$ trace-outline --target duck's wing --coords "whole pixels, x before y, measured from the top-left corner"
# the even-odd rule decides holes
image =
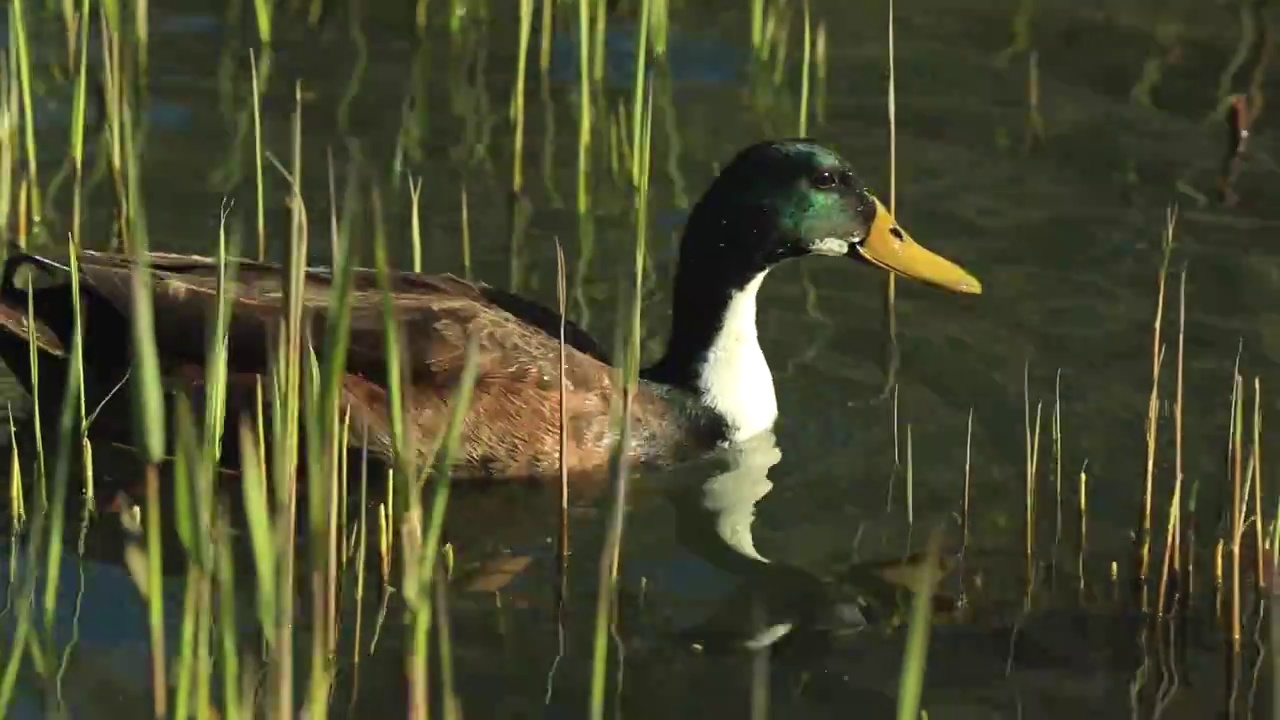
[[[469,336],[476,338],[480,376],[542,383],[559,377],[559,316],[544,307],[490,287],[451,276],[392,271],[389,275],[392,313],[398,325],[398,340],[414,386],[450,386],[462,367]],[[220,266],[213,258],[154,253],[150,254],[155,329],[162,356],[179,363],[200,363],[205,355],[209,324],[216,315]],[[278,265],[236,259],[228,269],[228,292],[230,311],[230,363],[235,372],[265,372],[287,308],[284,270]],[[355,269],[351,283],[348,370],[380,385],[385,384],[386,348],[383,294],[375,270]],[[86,286],[126,312],[131,303],[133,258],[125,255],[87,251],[80,255],[80,272]],[[322,349],[336,279],[328,268],[307,269],[301,298],[304,326],[318,352]],[[579,326],[565,322],[567,378],[578,386],[593,384],[605,375],[607,355]]]
[[[16,302],[0,302],[0,333],[13,336],[15,340],[25,343],[33,338],[39,351],[59,357],[66,357],[67,349],[61,340],[37,314],[33,317],[25,306],[21,306]]]
[[[390,274],[391,303],[407,383],[404,387],[413,434],[421,438],[438,437],[448,417],[448,405],[463,370],[469,339],[475,338],[477,375],[459,463],[475,476],[536,476],[555,471],[559,461],[560,375],[559,316],[526,300],[453,276],[398,272]],[[212,259],[157,255],[151,257],[155,328],[161,358],[171,379],[199,386],[203,379],[183,370],[202,366],[209,327],[217,308],[218,266]],[[382,455],[392,453],[387,411],[385,297],[375,271],[355,269],[350,288],[350,339],[342,394],[352,414],[353,440],[364,439]],[[250,375],[266,373],[287,309],[281,267],[248,261],[235,261],[227,287],[230,306],[229,369],[233,374]],[[566,321],[564,354],[565,402],[572,466],[597,467],[607,460],[612,376],[604,354],[582,329]],[[132,294],[132,259],[85,253],[80,266],[85,286],[118,307],[127,308]],[[306,274],[302,296],[304,327],[318,353],[323,349],[335,279],[327,269],[309,269]]]
[[[63,305],[69,305],[69,294],[54,288],[41,288],[30,291],[17,289],[13,282],[13,274],[21,263],[14,260],[15,254],[11,250],[0,277],[0,359],[28,394],[34,393],[35,384],[32,371],[33,349],[36,366],[47,387],[56,387],[66,380],[66,366],[72,333],[70,323],[62,324],[59,312]]]

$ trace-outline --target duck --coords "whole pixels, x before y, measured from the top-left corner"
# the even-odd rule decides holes
[[[812,138],[783,138],[757,142],[739,150],[718,173],[688,215],[678,249],[667,347],[659,359],[641,370],[632,401],[625,456],[639,465],[662,465],[692,458],[772,430],[779,416],[773,375],[759,341],[756,320],[759,289],[773,267],[807,255],[844,258],[959,294],[981,294],[981,283],[961,266],[922,247],[898,223],[841,154]],[[610,412],[624,389],[608,353],[578,325],[563,319],[566,450],[561,458],[561,316],[543,305],[492,286],[451,275],[389,271],[390,298],[404,355],[406,426],[417,448],[430,448],[446,427],[470,342],[475,354],[474,383],[450,474],[456,480],[525,481],[600,475],[620,437]],[[30,360],[36,357],[40,378],[64,377],[75,317],[69,264],[47,254],[16,250],[6,259],[0,284],[0,357],[30,392]],[[155,332],[162,376],[172,392],[199,392],[205,375],[206,345],[218,291],[219,263],[212,257],[149,252]],[[112,404],[127,414],[129,395],[118,390],[129,379],[133,255],[78,250],[87,398],[91,408]],[[348,440],[384,463],[394,460],[383,327],[384,292],[374,269],[351,270],[350,341],[340,395],[352,422]],[[267,374],[278,327],[287,313],[281,265],[236,258],[229,286],[227,426],[246,405],[236,404]],[[303,315],[314,347],[321,349],[335,276],[333,268],[311,267],[304,270]],[[14,277],[28,265],[55,281],[21,287]],[[127,428],[130,423],[106,422],[106,427]]]

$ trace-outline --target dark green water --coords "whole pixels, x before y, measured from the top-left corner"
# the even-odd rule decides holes
[[[1237,185],[1239,204],[1224,208],[1215,195],[1228,133],[1219,109],[1225,93],[1273,90],[1254,41],[1274,13],[1242,16],[1239,2],[1034,2],[1025,46],[1018,43],[1019,3],[927,0],[896,8],[898,218],[920,243],[961,263],[985,283],[982,297],[959,297],[899,282],[901,363],[895,436],[893,402],[869,402],[883,386],[882,275],[835,260],[807,260],[775,270],[761,294],[758,324],[781,406],[775,466],[748,452],[747,468],[703,487],[714,470],[642,478],[627,521],[618,643],[625,651],[610,703],[628,717],[692,717],[715,708],[796,718],[893,716],[904,632],[879,626],[852,633],[849,562],[898,558],[939,521],[958,536],[969,411],[973,413],[967,612],[934,627],[924,703],[930,718],[1112,718],[1151,714],[1151,697],[1168,677],[1154,647],[1142,648],[1135,612],[1107,579],[1113,561],[1124,579],[1142,491],[1157,275],[1167,207],[1179,205],[1172,269],[1187,271],[1184,467],[1188,483],[1199,481],[1204,579],[1223,495],[1232,366],[1262,378],[1264,416],[1280,351],[1277,159],[1267,111],[1257,119]],[[517,54],[515,9],[496,1],[454,37],[438,17],[424,45],[413,38],[409,11],[392,3],[336,8],[317,31],[283,14],[263,119],[267,150],[287,159],[295,78],[303,85],[304,175],[317,262],[327,262],[326,154],[332,148],[341,188],[356,157],[362,194],[380,188],[398,264],[410,264],[407,171],[422,178],[423,268],[462,272],[461,193],[466,186],[472,276],[555,304],[555,238],[565,245],[572,317],[609,340],[634,252],[629,190],[611,174],[606,134],[593,137],[591,214],[577,217],[577,53],[570,6],[561,9],[547,74],[538,69],[536,28],[528,80],[524,204],[512,212],[510,104]],[[459,492],[450,531],[461,569],[449,602],[458,691],[467,717],[580,717],[586,706],[595,577],[605,512],[600,498],[580,498],[574,521],[566,655],[549,677],[558,648],[554,611],[554,491]],[[145,196],[152,242],[169,251],[213,253],[222,197],[235,199],[232,227],[253,243],[252,134],[246,135],[251,8],[232,27],[223,3],[177,2],[154,8]],[[800,13],[796,7],[783,82],[778,86],[751,71],[746,2],[675,4],[666,64],[656,72],[650,284],[646,291],[647,356],[655,357],[665,336],[671,274],[682,216],[715,172],[741,145],[798,131]],[[843,152],[887,199],[886,10],[883,4],[828,2],[813,7],[828,29],[829,61],[810,131]],[[146,632],[135,590],[112,562],[85,562],[77,646],[63,684],[78,717],[143,714],[148,705]],[[1177,665],[1180,678],[1164,717],[1208,718],[1224,704],[1222,636],[1214,629],[1210,594],[1201,591]],[[376,648],[352,674],[346,652],[334,706],[346,709],[358,674],[357,717],[404,714],[403,633],[394,600]],[[1042,402],[1037,543],[1041,574],[1031,611],[1022,613],[1025,467],[1024,369],[1028,369],[1031,415]],[[696,509],[701,495],[758,497],[749,531],[767,567],[700,540],[711,521]],[[1167,300],[1155,524],[1162,529],[1173,476],[1172,409],[1177,303],[1175,274]],[[601,110],[629,104],[636,26],[625,4],[610,20]],[[41,86],[40,142],[51,169],[63,156],[71,86],[48,75]],[[715,652],[717,642],[743,639],[752,598],[767,597],[766,626],[789,622],[793,630],[768,652]],[[1078,471],[1088,461],[1089,542],[1083,602],[1076,591]],[[1055,532],[1055,462],[1050,430],[1059,376],[1064,515],[1056,566],[1050,564]],[[476,589],[469,580],[502,556],[530,562],[498,592]],[[33,52],[49,64],[63,54],[60,26],[48,14]],[[98,183],[88,209],[103,228],[109,189]],[[268,166],[268,205],[282,209],[286,186]],[[904,502],[910,428],[913,524]],[[69,634],[77,583],[70,573],[64,606]],[[1264,665],[1256,703],[1268,706],[1270,668]],[[282,237],[286,213],[275,209],[268,225]],[[372,220],[361,212],[354,227],[366,237]],[[1033,66],[1039,101],[1028,100]]]

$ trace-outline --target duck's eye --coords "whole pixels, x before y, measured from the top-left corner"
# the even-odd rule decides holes
[[[830,172],[823,171],[817,174],[813,180],[813,185],[819,189],[829,189],[834,188],[837,184],[837,180],[836,175]]]

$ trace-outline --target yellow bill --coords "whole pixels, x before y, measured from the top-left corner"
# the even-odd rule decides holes
[[[981,283],[973,276],[956,264],[922,247],[900,228],[888,210],[874,197],[877,212],[867,236],[856,248],[863,257],[873,264],[906,277],[961,293],[980,294],[982,290]]]

